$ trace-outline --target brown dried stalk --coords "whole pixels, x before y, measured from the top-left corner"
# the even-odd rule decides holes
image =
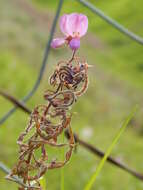
[[[110,155],[107,160],[110,164],[112,164],[117,167],[127,172],[135,177],[140,180],[143,181],[143,174],[138,172],[124,164],[125,163],[120,162],[112,157]],[[75,143],[77,143],[87,150],[101,158],[104,156],[104,152],[99,149],[96,147],[79,138],[77,134],[75,132],[74,135]],[[0,90],[0,94],[5,98],[12,102],[12,103],[16,105],[22,110],[26,113],[31,114],[31,110],[25,105],[21,104],[21,102],[19,101],[14,97]],[[0,165],[0,170],[1,168],[4,172],[8,173],[10,173],[6,171],[8,170],[5,170],[5,166],[1,164]],[[66,129],[65,134],[68,139],[70,137],[68,132]]]
[[[88,84],[88,75],[87,77],[88,64],[77,57],[75,57],[75,51],[72,57],[68,62],[60,61],[57,66],[54,72],[50,78],[50,85],[56,90],[49,90],[44,94],[44,98],[48,101],[47,105],[40,105],[34,108],[33,112],[31,114],[29,123],[27,127],[23,133],[19,137],[17,142],[19,146],[19,155],[18,162],[7,177],[7,179],[12,179],[13,176],[17,176],[21,178],[24,184],[29,187],[26,189],[30,190],[34,188],[30,186],[33,184],[33,180],[36,185],[36,188],[42,189],[38,180],[45,174],[48,169],[53,169],[63,167],[70,159],[75,143],[74,136],[70,124],[72,115],[69,111],[69,109],[77,99],[80,96],[86,91]],[[53,147],[63,147],[68,146],[68,149],[65,155],[65,161],[49,160],[48,154],[46,150],[46,145]],[[69,134],[69,143],[64,143],[58,144],[57,141],[58,138],[65,129],[67,129]],[[14,99],[12,99],[6,94],[2,94],[9,99],[14,102]],[[29,138],[28,136],[33,128],[35,130]],[[22,185],[18,190],[24,190],[25,186]],[[41,150],[40,156],[35,153],[39,150]],[[23,105],[19,106],[24,109]],[[18,105],[16,101],[15,104]]]

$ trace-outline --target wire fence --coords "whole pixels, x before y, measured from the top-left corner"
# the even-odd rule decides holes
[[[48,57],[50,50],[50,46],[52,39],[54,35],[55,30],[58,18],[59,18],[60,13],[64,0],[59,0],[59,2],[57,10],[55,16],[50,34],[50,36],[47,45],[45,49],[45,53],[43,59],[40,71],[36,81],[32,89],[21,101],[23,102],[27,102],[34,94],[38,88],[43,77],[44,72],[45,70]],[[106,15],[99,9],[95,6],[90,3],[90,2],[83,0],[75,0],[77,1],[86,7],[94,13],[96,14],[113,27],[115,28],[122,33],[133,40],[142,45],[143,45],[143,38],[135,34],[126,28],[122,25],[120,24],[115,20]],[[1,125],[16,111],[17,107],[14,107],[3,116],[0,120],[0,125]]]
[[[45,51],[43,58],[43,59],[39,73],[34,85],[32,88],[24,98],[20,101],[18,102],[21,104],[21,108],[18,104],[14,103],[15,105],[15,107],[13,108],[4,115],[0,120],[0,125],[1,125],[16,111],[17,107],[20,107],[22,110],[24,106],[26,112],[26,108],[23,103],[28,101],[35,93],[39,86],[43,77],[43,76],[46,66],[50,50],[50,45],[54,35],[56,26],[61,10],[64,0],[59,0],[58,6],[57,9],[50,33],[50,34]],[[102,19],[122,33],[131,39],[142,45],[143,45],[143,38],[135,34],[120,24],[115,20],[104,14],[104,12],[103,12],[94,5],[87,1],[83,0],[75,0],[77,1],[97,15]],[[142,174],[140,174],[123,165],[112,158],[110,157],[109,156],[108,161],[111,163],[119,167],[133,175],[138,178],[142,180],[143,180],[143,178]],[[80,145],[89,150],[93,153],[99,156],[99,157],[103,157],[104,155],[104,153],[91,145],[85,142],[75,136]],[[11,171],[2,163],[0,163],[0,169],[6,173],[8,174]],[[21,181],[17,178],[15,179],[17,183],[21,183]],[[6,98],[9,99],[9,97]],[[28,107],[27,110],[29,110]]]
[[[58,8],[57,9],[54,20],[52,26],[50,34],[47,45],[45,49],[45,51],[41,67],[37,78],[33,87],[32,86],[32,90],[29,92],[28,93],[21,101],[23,102],[27,102],[34,94],[38,88],[40,84],[43,77],[47,62],[50,50],[50,45],[54,35],[57,22],[58,19],[60,14],[61,9],[63,4],[63,0],[59,0]],[[16,111],[17,107],[15,107],[13,108],[4,115],[5,116],[0,119],[0,125],[4,123],[12,114]]]
[[[120,24],[115,20],[104,14],[104,12],[103,12],[95,6],[88,2],[89,1],[81,0],[76,0],[79,2],[89,9],[95,14],[96,14],[105,21],[113,27],[115,28],[128,37],[140,44],[143,45],[143,38],[137,35],[126,28],[122,25]]]

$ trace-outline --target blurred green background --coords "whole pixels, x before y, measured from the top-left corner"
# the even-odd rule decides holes
[[[62,13],[80,12],[86,14],[89,19],[89,30],[87,34],[81,41],[82,45],[78,53],[94,66],[89,72],[90,78],[89,88],[86,94],[80,98],[73,108],[74,115],[72,122],[72,128],[80,137],[105,151],[110,144],[113,138],[121,125],[122,121],[134,106],[137,102],[139,106],[138,112],[123,135],[113,151],[112,155],[138,171],[143,172],[143,152],[142,154],[143,146],[143,98],[143,47],[122,34],[95,15],[76,1],[72,0],[65,0]],[[40,68],[46,43],[48,39],[49,33],[56,9],[58,0],[0,0],[0,88],[21,99],[32,87],[35,81]],[[143,16],[142,12],[143,0],[130,1],[132,0],[121,0],[117,1],[111,0],[89,0],[94,4],[110,16],[137,34],[143,36]],[[69,164],[64,167],[65,185],[65,190],[78,190],[83,188],[95,170],[99,163],[100,159],[94,156],[79,146],[73,155]],[[0,129],[0,160],[11,168],[16,163],[18,152],[18,146],[15,144],[19,134],[26,126],[29,117],[23,112],[19,110],[3,124]],[[143,183],[138,180],[127,173],[107,163],[97,179],[93,189],[104,190],[143,190]],[[60,50],[51,50],[43,80],[37,92],[27,104],[31,108],[38,104],[45,103],[43,97],[43,93],[48,87],[48,79],[58,60],[68,59],[71,53],[69,49],[62,49]],[[60,190],[60,170],[47,171],[46,177],[47,183],[47,190]],[[17,185],[4,179],[5,174],[0,171],[0,190],[11,189],[16,189]],[[2,117],[13,105],[0,97],[0,116]],[[62,35],[58,26],[55,36]],[[55,155],[58,156],[59,152],[58,150]]]

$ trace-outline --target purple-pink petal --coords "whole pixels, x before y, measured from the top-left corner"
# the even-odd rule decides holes
[[[69,15],[68,15],[65,26],[66,30],[70,36],[75,37],[81,37],[86,34],[88,27],[88,20],[87,16],[83,15],[84,14],[73,13]]]
[[[53,40],[51,44],[51,47],[54,48],[58,48],[62,46],[66,43],[68,43],[70,48],[73,50],[75,50],[79,48],[80,46],[80,38],[86,34],[88,27],[88,20],[87,16],[83,14],[73,13],[71,14],[64,14],[60,19],[60,27],[61,31],[65,36],[65,38],[58,38]]]
[[[84,36],[86,33],[88,29],[88,20],[87,16],[86,16],[82,14],[80,14],[79,17],[78,31],[80,33],[80,37]]]
[[[65,14],[60,18],[60,28],[62,33],[67,36],[69,35],[67,29],[67,22],[69,15]]]
[[[74,38],[70,41],[69,45],[72,50],[77,50],[80,46],[80,39],[76,38]]]
[[[53,39],[51,45],[52,48],[58,48],[62,46],[66,43],[66,40],[63,38],[55,38],[57,39]]]

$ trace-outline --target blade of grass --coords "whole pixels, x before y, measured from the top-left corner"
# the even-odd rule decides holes
[[[60,172],[61,172],[60,176],[61,174],[61,181],[60,186],[61,190],[64,190],[64,168],[62,167]]]
[[[46,187],[46,177],[42,177],[40,180],[40,184],[43,190],[44,190],[48,189]]]
[[[137,109],[137,105],[128,116],[123,123],[120,129],[117,134],[113,140],[111,144],[107,150],[104,156],[99,164],[99,165],[96,170],[96,171],[90,179],[84,189],[85,190],[90,190],[92,187],[96,179],[104,165],[106,161],[112,150],[117,143],[120,137],[125,130],[129,122],[132,118]]]
[[[64,190],[64,168],[63,166],[60,170],[60,179],[61,177],[60,182],[60,189],[63,190]],[[61,159],[64,159],[64,149],[61,149]],[[62,135],[62,140],[64,144],[64,132]]]

